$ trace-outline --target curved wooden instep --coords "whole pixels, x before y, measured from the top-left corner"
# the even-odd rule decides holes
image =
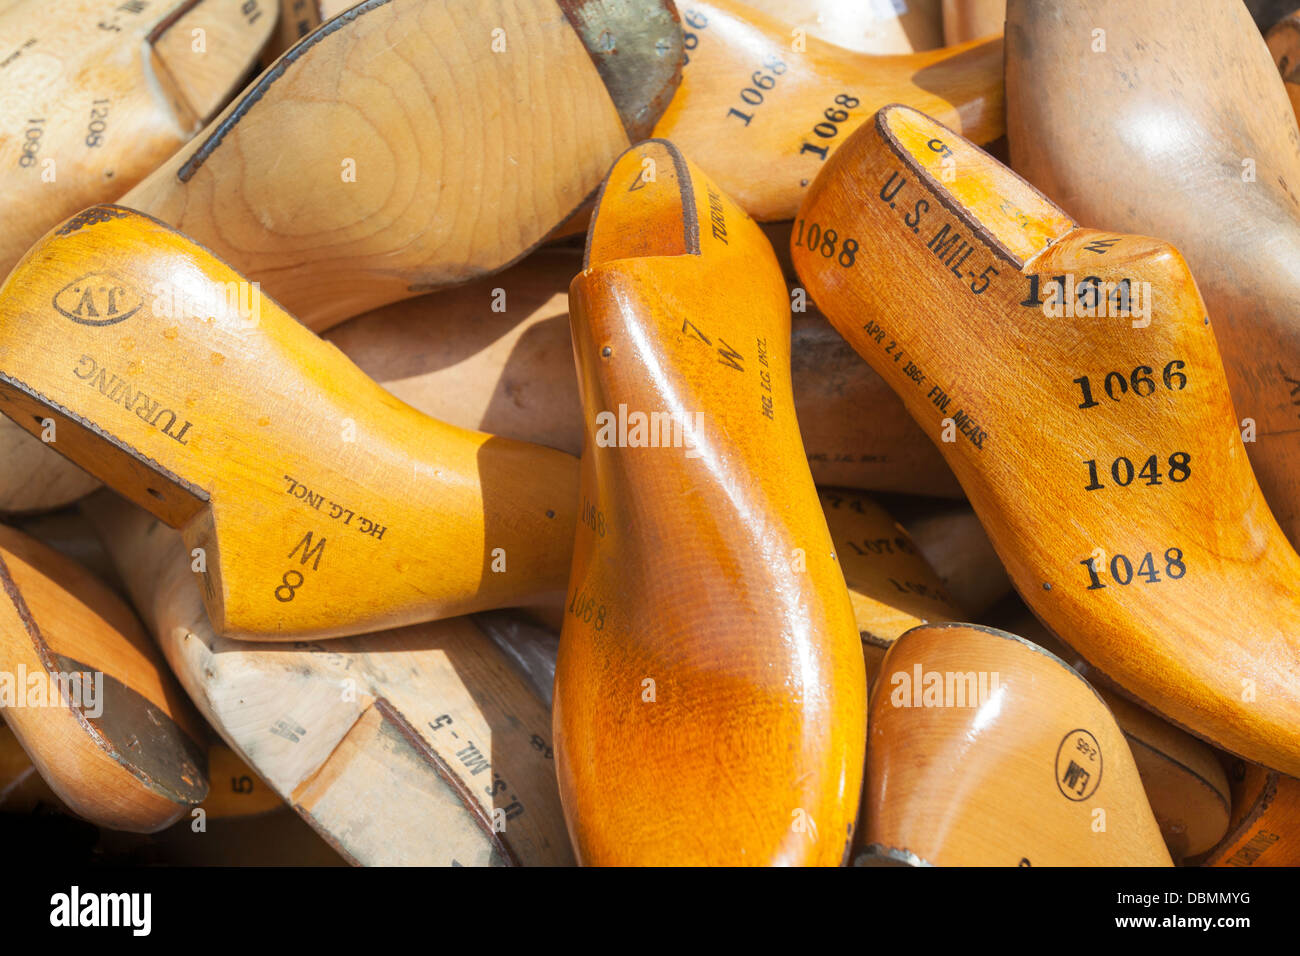
[[[1266,43],[1284,83],[1293,111],[1300,112],[1300,9],[1284,17],[1271,27],[1266,35]]]
[[[1087,683],[1059,658],[1012,634],[971,624],[937,624],[915,628],[896,640],[885,657],[870,709],[863,819],[855,862],[860,865],[1023,866],[1167,866],[1172,865],[1125,738],[1107,706]]]
[[[822,489],[818,492],[832,540],[849,592],[865,659],[868,689],[873,686],[886,651],[901,634],[924,623],[965,620],[971,616],[953,598],[903,526],[896,522],[885,509],[865,495],[847,489]]]
[[[205,614],[189,550],[180,537],[139,510],[101,494],[82,505],[99,529],[137,604],[174,670],[202,713],[241,759],[350,861],[368,865],[561,865],[573,863],[555,779],[548,711],[489,639],[467,617],[321,643],[270,644],[227,641],[215,635]]]
[[[1300,866],[1300,780],[1239,760],[1233,760],[1229,768],[1232,797],[1232,815],[1227,837],[1200,861],[1203,865],[1220,867],[1283,866]]]
[[[624,154],[606,180],[589,235],[587,267],[571,286],[571,319],[587,432],[582,463],[581,515],[556,675],[554,721],[560,789],[578,860],[587,864],[839,864],[848,852],[858,798],[864,737],[865,679],[853,612],[803,453],[794,414],[789,371],[789,307],[784,281],[770,247],[752,220],[670,144],[654,139]]]
[[[1023,180],[951,131],[908,107],[889,107],[833,158],[808,197],[796,226],[794,260],[811,293],[838,329],[903,397],[908,409],[944,452],[1017,588],[1038,616],[1105,675],[1160,715],[1229,751],[1280,770],[1300,772],[1300,613],[1294,598],[1300,562],[1270,512],[1246,458],[1210,322],[1184,261],[1167,242],[1082,229]],[[1109,317],[1062,316],[1048,284],[1057,276],[1076,276]]]
[[[1201,856],[1221,842],[1228,830],[1230,812],[1234,804],[1219,753],[1203,742],[1178,729],[1123,696],[1066,645],[1049,633],[1018,599],[1014,599],[1014,608],[1000,608],[989,622],[1020,636],[1064,659],[1086,679],[1108,705],[1128,741],[1149,802],[1172,858],[1178,862]]]
[[[1300,546],[1300,323],[1294,317],[1300,279],[1300,130],[1264,41],[1242,4],[1207,0],[1155,0],[1136,4],[1123,0],[1012,0],[1008,7],[1007,70],[1011,165],[1070,213],[1101,228],[1160,236],[1185,255],[1216,329],[1238,425],[1264,495],[1291,542]],[[1074,283],[1092,273],[1082,261]],[[1064,270],[1043,271],[1043,283]]]
[[[944,43],[948,45],[958,44],[985,37],[1002,35],[1006,18],[1006,0],[943,0],[942,15]]]
[[[680,88],[655,128],[654,136],[671,140],[754,218],[764,221],[789,220],[829,155],[882,106],[903,101],[949,122],[978,143],[988,143],[1004,135],[1001,39],[906,55],[880,56],[853,53],[810,37],[803,52],[792,51],[788,26],[732,0],[693,0],[682,21],[688,58]]]
[[[277,22],[272,0],[167,0],[145,4],[124,4],[119,0],[13,0],[0,9],[0,48],[7,52],[0,87],[0,245],[0,278],[7,275],[26,250],[56,223],[91,204],[116,199],[175,152],[237,92]],[[0,513],[48,510],[76,500],[96,487],[94,479],[5,421],[0,422]]]
[[[861,54],[903,54],[934,49],[944,44],[939,0],[742,0],[746,5],[820,40]],[[786,45],[793,44],[795,37],[792,33]]]
[[[92,823],[112,829],[152,832],[168,825],[205,798],[208,788],[200,725],[157,652],[124,602],[76,563],[12,528],[0,526],[0,703],[5,720],[49,787],[69,808]]]
[[[445,425],[399,402],[208,251],[163,224],[119,206],[102,206],[76,217],[28,255],[0,293],[0,410],[34,432],[46,418],[57,422],[56,449],[184,534],[189,547],[201,551],[205,603],[218,634],[271,641],[352,634],[502,606],[558,599],[566,584],[576,505],[577,461],[563,453]]]
[[[630,144],[646,136],[671,96],[680,73],[682,35],[672,0],[366,0],[323,24],[284,55],[206,129],[195,148],[183,150],[123,198],[122,204],[165,221],[214,251],[312,329],[318,330],[381,305],[500,270],[535,247],[591,196],[611,162]]]
[[[424,413],[454,425],[541,444],[577,455],[581,453],[583,428],[568,320],[568,284],[582,268],[580,253],[566,248],[545,248],[505,272],[452,290],[396,303],[333,328],[323,336],[390,392]],[[814,309],[793,314],[792,365],[795,407],[815,482],[862,489],[960,497],[960,486],[941,456],[907,414],[897,396]]]

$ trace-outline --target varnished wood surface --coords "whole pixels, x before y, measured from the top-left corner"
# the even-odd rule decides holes
[[[868,0],[744,0],[746,5],[821,40],[859,53],[876,54],[903,54],[936,48],[943,45],[943,26],[939,0],[902,0],[879,3]]]
[[[1157,0],[1136,4],[1120,0],[1012,0],[1008,7],[1008,111],[1012,166],[1078,219],[1098,228],[1156,236],[1173,244],[1187,259],[1205,302],[1226,367],[1238,430],[1254,429],[1254,439],[1245,446],[1266,498],[1294,545],[1300,541],[1300,326],[1294,316],[1300,272],[1300,130],[1266,45],[1242,4],[1207,0]],[[1090,53],[1093,29],[1105,30],[1105,53]]]
[[[680,64],[680,32],[674,11],[662,0],[564,0],[366,0],[336,17],[293,47],[199,136],[194,147],[181,151],[123,198],[123,204],[168,222],[244,272],[301,321],[317,330],[390,302],[499,270],[535,247],[593,193],[611,162],[630,141],[645,136],[674,89]],[[613,39],[619,59],[600,43],[602,34]]]
[[[1128,741],[1147,798],[1173,859],[1179,863],[1197,860],[1221,842],[1227,832],[1234,801],[1220,753],[1123,696],[1071,649],[1049,633],[1018,599],[1012,598],[991,615],[988,622],[1022,636],[1061,658],[1087,679],[1110,709]]]
[[[760,221],[792,219],[811,182],[826,164],[820,149],[828,156],[881,106],[900,101],[938,116],[979,143],[987,143],[1004,135],[1001,40],[905,55],[877,56],[853,53],[809,37],[804,52],[792,52],[788,26],[733,0],[693,1],[682,19],[688,60],[679,88],[653,134],[672,141],[748,213]]]
[[[457,426],[536,443],[577,455],[581,452],[582,419],[568,327],[568,284],[583,266],[580,249],[546,247],[505,272],[450,290],[395,303],[330,329],[323,337],[393,395],[428,415]]]
[[[1058,658],[1007,632],[965,624],[920,626],[899,638],[887,652],[871,703],[862,832],[856,863],[961,866],[1168,866],[1171,862],[1123,734],[1103,701],[1079,675]]]
[[[92,203],[115,200],[183,145],[236,91],[277,22],[271,0],[201,0],[165,0],[129,10],[118,0],[15,0],[0,10],[0,47],[6,51],[0,74],[0,213],[6,226],[0,233],[0,277],[5,276],[34,241],[60,221]],[[17,513],[60,507],[93,490],[94,480],[5,421],[0,422],[0,512]]]
[[[12,528],[0,525],[0,670],[14,699],[4,703],[5,721],[46,783],[67,807],[91,822],[110,828],[148,832],[167,826],[206,796],[208,785],[199,725],[182,693],[128,607],[94,577],[63,556]],[[51,675],[81,674],[82,687],[75,690],[52,685]]]
[[[570,248],[545,248],[506,272],[458,288],[396,303],[331,329],[324,337],[394,395],[423,412],[454,425],[541,444],[578,455],[582,446],[582,421],[568,325],[568,284],[581,269],[581,253]],[[960,488],[941,456],[908,415],[894,392],[863,362],[815,309],[809,308],[792,315],[791,359],[795,406],[812,475],[818,483],[873,490],[960,497]]]
[[[29,255],[0,292],[0,410],[31,431],[48,416],[57,422],[59,451],[184,533],[190,550],[202,549],[204,599],[216,630],[225,636],[273,640],[353,634],[495,607],[546,602],[563,593],[575,511],[576,461],[563,453],[445,425],[396,400],[209,252],[162,224],[120,207],[96,207],[94,218],[76,218]],[[108,301],[117,295],[118,313],[103,319]]]
[[[572,862],[556,785],[548,710],[485,634],[468,617],[323,643],[276,644],[228,641],[212,633],[182,539],[142,511],[101,494],[84,506],[103,534],[136,603],[175,672],[209,722],[279,798],[288,803],[350,861],[366,865],[563,865]],[[214,772],[215,787],[230,784]]]
[[[1183,258],[1163,241],[1081,228],[1021,179],[949,130],[903,106],[885,110],[832,159],[801,210],[805,238],[814,227],[861,243],[849,264],[797,244],[793,258],[814,299],[861,354],[888,380],[947,457],[1018,590],[1041,619],[1107,677],[1158,714],[1228,751],[1280,770],[1300,771],[1300,612],[1293,601],[1300,564],[1259,491],[1239,433],[1211,323]],[[1054,318],[1032,299],[1031,277],[1060,273],[1149,284],[1150,323],[1135,327],[1133,317]],[[1090,489],[1089,460],[1098,463],[1099,488]],[[1129,481],[1118,459],[1136,461]],[[1148,478],[1136,474],[1152,459]],[[1079,379],[1093,390],[1090,405]]]
[[[561,793],[578,860],[587,864],[839,864],[848,852],[858,798],[864,741],[865,679],[853,611],[799,441],[789,377],[789,313],[783,276],[759,228],[715,185],[666,142],[652,141],[625,153],[608,177],[589,237],[587,268],[571,286],[573,338],[588,432],[583,455],[581,512],[555,684],[554,727]],[[600,412],[681,413],[688,444],[646,447],[597,428]],[[645,161],[653,161],[655,180],[644,179]]]

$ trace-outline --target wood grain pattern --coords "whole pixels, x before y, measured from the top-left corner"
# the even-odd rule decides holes
[[[548,601],[562,593],[571,541],[577,462],[563,453],[447,426],[400,403],[211,254],[162,224],[120,207],[96,207],[97,223],[69,226],[30,254],[0,294],[0,409],[31,430],[47,415],[58,419],[58,450],[184,533],[191,549],[203,549],[206,605],[219,634],[272,640],[357,633],[488,608]],[[99,316],[115,293],[121,310],[106,324],[90,324],[90,303],[99,301]]]
[[[745,0],[745,4],[821,40],[856,52],[870,54],[903,54],[933,49],[943,45],[942,23],[939,0]]]
[[[873,499],[853,489],[818,488],[818,494],[849,593],[865,658],[868,688],[872,684],[887,646],[905,631],[926,622],[968,619],[972,614],[948,592],[948,584],[930,564],[924,551],[938,556],[951,571],[951,579],[982,603],[991,603],[1011,590],[1004,571],[998,588],[971,586],[968,579],[983,580],[968,572],[967,562],[987,560],[1002,568],[981,529],[982,547],[971,548],[969,524],[980,525],[968,507],[927,512],[917,519],[926,537],[925,549]],[[515,612],[492,612],[474,616],[476,621],[529,678],[536,692],[549,704],[552,698],[558,639],[543,628],[532,626]]]
[[[450,290],[395,303],[330,329],[324,337],[390,393],[422,412],[453,425],[532,442],[577,455],[581,452],[582,419],[568,327],[568,284],[583,266],[580,249],[544,248],[503,273]]]
[[[789,378],[789,306],[780,269],[757,225],[666,141],[653,140],[629,151],[610,172],[589,235],[588,267],[571,285],[573,335],[587,431],[582,462],[582,509],[556,675],[554,723],[560,789],[577,857],[584,864],[839,864],[848,851],[860,785],[865,705],[863,662],[851,606],[798,437]],[[612,432],[607,414],[659,415],[654,444],[630,422],[622,438]]]
[[[274,644],[226,641],[209,626],[187,549],[181,538],[140,510],[101,494],[82,505],[100,530],[145,619],[186,690],[232,750],[346,858],[363,865],[563,865],[573,862],[556,788],[548,711],[491,641],[467,617],[321,643]]]
[[[863,826],[856,863],[962,866],[1164,866],[1172,865],[1124,736],[1105,704],[1082,678],[1058,658],[1013,635],[971,624],[921,626],[900,637],[887,652],[870,710]]]
[[[198,720],[129,608],[94,577],[49,548],[11,528],[0,525],[0,702],[7,724],[46,783],[69,808],[96,825],[149,833],[168,825],[205,797],[208,788]],[[72,674],[82,675],[76,688],[66,682]]]
[[[541,444],[577,455],[582,448],[582,420],[569,331],[568,284],[581,269],[581,254],[571,249],[548,247],[503,273],[455,289],[392,304],[330,330],[324,337],[394,395],[424,413],[454,425]],[[812,474],[818,483],[865,489],[958,497],[962,491],[942,457],[909,417],[897,396],[814,309],[793,313],[791,352],[795,405]]]
[[[1212,328],[1185,262],[1167,242],[1080,228],[1024,181],[943,126],[906,107],[890,107],[831,159],[800,213],[805,226],[863,240],[850,265],[797,244],[793,258],[810,292],[838,329],[903,397],[911,413],[940,445],[1018,590],[1040,618],[1102,673],[1155,712],[1230,752],[1280,770],[1300,771],[1300,614],[1293,599],[1300,564],[1259,491],[1238,430]],[[1153,306],[1146,322],[1121,308],[1121,317],[1055,317],[1031,296],[1031,276],[1097,275],[1103,283],[1129,279]],[[1100,487],[1091,491],[1087,461],[1099,462]],[[1128,483],[1119,458],[1137,461]],[[1083,396],[1081,378],[1092,384],[1092,404]]]
[[[1074,215],[1101,228],[1155,235],[1171,242],[1187,259],[1215,326],[1240,430],[1252,423],[1256,434],[1245,446],[1266,499],[1293,544],[1300,543],[1300,392],[1300,326],[1294,318],[1300,262],[1300,129],[1264,41],[1241,3],[1159,0],[1138,4],[1114,0],[1013,2],[1008,7],[1009,137],[1013,167]],[[1106,29],[1106,53],[1088,53],[1092,29]]]
[[[1006,0],[943,0],[942,16],[944,43],[948,45],[958,44],[985,37],[1002,34],[1006,18]]]
[[[851,53],[810,37],[803,52],[793,51],[787,26],[731,0],[692,2],[683,22],[688,59],[680,87],[653,134],[673,141],[752,216],[763,221],[792,219],[810,183],[826,163],[821,153],[804,149],[804,144],[830,154],[879,108],[893,102],[906,103],[946,121],[980,144],[1003,136],[1002,46],[1000,40],[908,55],[878,56]]]
[[[592,194],[610,163],[639,131],[624,124],[668,98],[680,67],[680,27],[665,0],[580,0],[366,0],[332,19],[291,49],[202,133],[196,147],[180,152],[122,199],[123,204],[161,219],[203,244],[252,279],[306,325],[318,330],[387,303],[500,270],[536,246]],[[610,92],[594,59],[610,56],[570,25],[570,14],[594,26],[609,21],[626,68],[639,73],[642,83]]]
[[[0,233],[0,276],[7,275],[24,252],[47,230],[89,204],[116,199],[182,146],[235,92],[273,28],[276,19],[269,0],[256,0],[253,12],[243,11],[244,0],[166,0],[149,4],[140,10],[124,9],[119,0],[15,0],[0,10],[0,49],[7,51],[0,72],[0,214],[6,226]],[[4,420],[0,423],[0,512],[15,513],[50,509],[72,502],[96,487],[93,479]],[[203,51],[194,50],[194,30],[203,30]]]

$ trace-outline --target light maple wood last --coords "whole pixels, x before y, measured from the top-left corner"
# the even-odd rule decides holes
[[[571,319],[586,426],[578,532],[556,674],[554,720],[559,785],[578,860],[586,864],[840,864],[849,849],[860,784],[866,696],[862,657],[851,605],[799,439],[788,372],[789,308],[783,276],[761,230],[705,174],[664,141],[654,140],[628,151],[609,173],[589,236],[587,267],[571,286]],[[648,447],[598,426],[598,415],[620,412],[677,416],[684,437]],[[643,177],[647,159],[657,171],[653,181]]]
[[[888,380],[947,457],[1020,594],[1045,624],[1107,677],[1158,714],[1220,747],[1275,769],[1300,773],[1300,613],[1293,599],[1300,563],[1266,504],[1246,456],[1211,324],[1185,261],[1171,245],[1158,240],[1081,228],[1019,177],[940,124],[907,107],[890,107],[833,157],[800,211],[807,231],[816,226],[861,243],[850,264],[795,245],[793,258],[813,297],[844,336]],[[1150,315],[1055,317],[1033,299],[1031,279],[1059,273],[1144,284]],[[1135,474],[1154,455],[1155,483]],[[1127,482],[1119,458],[1134,460],[1135,480]],[[1092,490],[1087,461],[1097,462],[1100,485]],[[1090,383],[1093,405],[1083,393],[1082,378]]]

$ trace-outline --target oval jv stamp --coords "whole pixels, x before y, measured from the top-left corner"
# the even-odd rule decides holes
[[[143,304],[143,298],[118,277],[110,273],[93,272],[74,280],[58,292],[53,299],[53,307],[65,317],[80,324],[94,326],[106,326],[124,321],[136,313]]]
[[[1099,744],[1094,735],[1085,729],[1077,729],[1069,732],[1063,739],[1058,749],[1055,764],[1056,783],[1062,794],[1071,801],[1080,802],[1086,800],[1095,792],[1101,780],[1103,760]]]

